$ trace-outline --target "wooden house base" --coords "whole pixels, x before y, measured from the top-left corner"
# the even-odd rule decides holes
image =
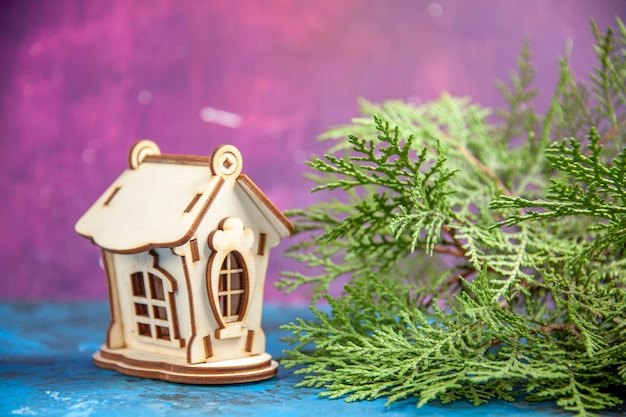
[[[270,355],[265,353],[242,358],[211,363],[205,363],[190,365],[183,360],[174,358],[168,355],[162,355],[129,349],[110,349],[103,345],[100,350],[93,355],[94,364],[101,368],[117,371],[126,375],[144,378],[165,380],[169,382],[212,385],[253,382],[271,378],[276,375],[278,368],[278,363],[272,359]]]

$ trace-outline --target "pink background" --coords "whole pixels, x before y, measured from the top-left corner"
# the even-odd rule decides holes
[[[0,0],[0,267],[0,297],[6,299],[105,299],[106,281],[98,264],[99,250],[72,230],[77,219],[127,165],[128,148],[140,138],[156,140],[163,152],[208,155],[218,144],[233,143],[244,155],[244,170],[281,209],[302,207],[324,196],[310,195],[311,184],[304,179],[306,156],[323,153],[327,145],[316,142],[316,136],[332,125],[344,123],[357,114],[357,97],[378,101],[394,98],[421,102],[437,98],[445,90],[454,95],[467,95],[488,106],[502,104],[493,81],[509,77],[525,36],[530,39],[544,104],[557,79],[557,57],[564,51],[567,38],[573,40],[572,65],[581,77],[594,65],[589,19],[594,18],[602,30],[626,13],[625,0],[428,1],[410,0],[222,1]],[[268,280],[275,281],[282,270],[299,267],[281,257],[289,239],[273,252]],[[285,298],[268,284],[266,299],[285,302],[304,301],[303,292]]]

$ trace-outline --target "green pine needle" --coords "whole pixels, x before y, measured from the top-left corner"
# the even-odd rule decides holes
[[[418,407],[436,399],[446,403],[464,398],[478,406],[492,399],[540,401],[549,400],[581,417],[622,402],[615,394],[626,386],[626,200],[626,89],[626,27],[617,19],[617,29],[602,33],[593,25],[598,63],[587,84],[576,80],[566,57],[562,59],[559,81],[550,106],[545,115],[535,111],[534,69],[530,63],[530,48],[526,42],[510,82],[497,84],[508,106],[494,111],[449,95],[420,106],[392,100],[378,105],[361,100],[362,117],[326,133],[321,139],[335,141],[328,155],[310,161],[314,191],[330,195],[326,201],[289,213],[303,239],[287,253],[317,273],[287,272],[277,286],[288,293],[305,284],[314,287],[313,299],[326,298],[331,311],[313,309],[315,321],[298,320],[283,327],[292,346],[282,363],[304,377],[300,386],[322,388],[321,396],[352,401],[386,398],[388,404],[414,396]],[[339,278],[350,281],[341,296],[331,297],[328,291]]]

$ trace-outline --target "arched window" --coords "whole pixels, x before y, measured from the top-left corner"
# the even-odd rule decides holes
[[[218,327],[215,331],[215,338],[220,339],[226,339],[242,337],[248,334],[246,317],[254,289],[255,279],[255,260],[250,249],[254,241],[254,234],[250,229],[245,228],[241,219],[231,217],[223,219],[219,224],[218,228],[210,233],[208,237],[208,245],[213,252],[209,259],[206,272],[207,287],[211,308],[217,322]]]
[[[246,270],[241,254],[235,251],[231,251],[226,256],[219,271],[218,297],[220,312],[225,323],[235,322],[240,320],[243,315],[246,303],[247,289],[248,284]]]
[[[169,286],[169,282],[154,273],[141,271],[130,274],[133,308],[137,334],[144,338],[148,338],[157,343],[179,347],[180,345],[174,300],[172,293],[165,285]]]

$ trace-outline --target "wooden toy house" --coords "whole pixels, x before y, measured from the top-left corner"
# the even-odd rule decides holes
[[[253,381],[273,377],[278,365],[265,350],[265,338],[261,323],[263,293],[270,250],[292,231],[292,225],[247,176],[242,173],[242,156],[234,146],[227,145],[217,148],[210,157],[161,154],[157,145],[150,141],[140,141],[131,148],[129,160],[130,165],[79,220],[74,228],[100,248],[108,282],[111,317],[105,344],[94,356],[95,365],[130,375],[193,384],[217,384]]]

